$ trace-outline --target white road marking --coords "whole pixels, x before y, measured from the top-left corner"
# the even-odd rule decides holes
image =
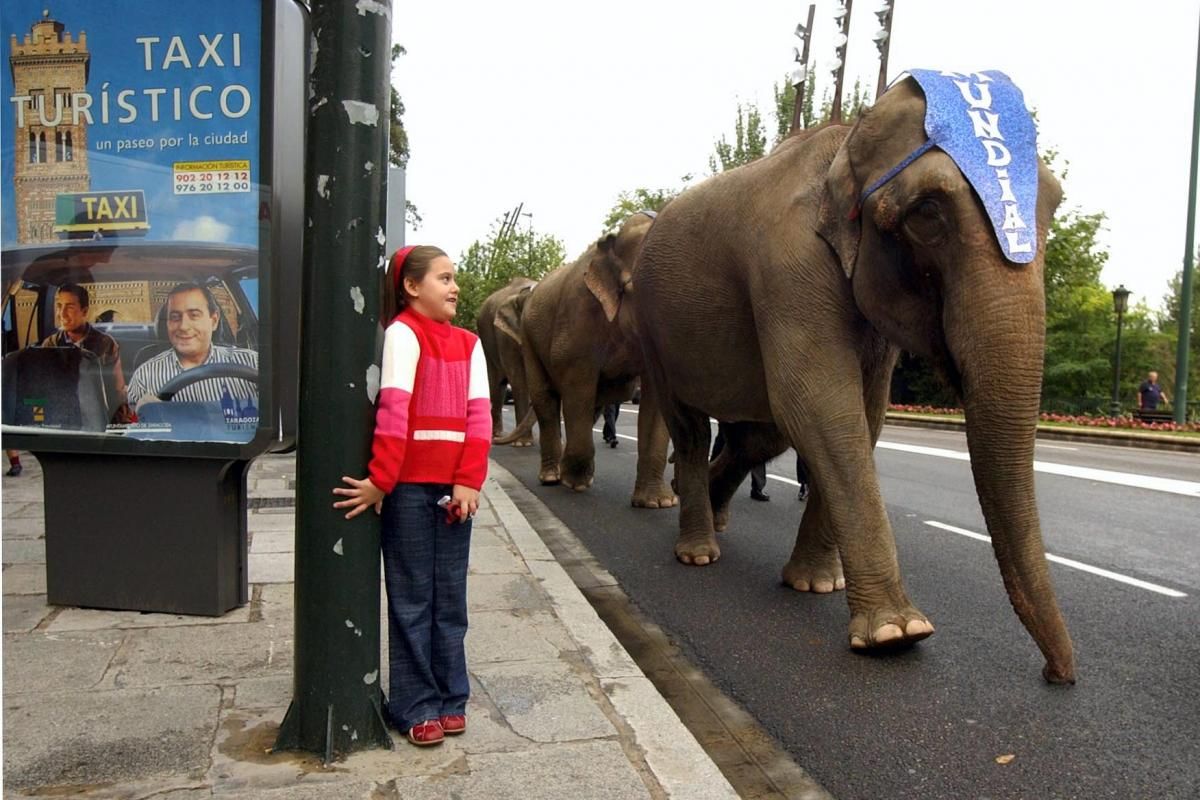
[[[1070,451],[1079,451],[1078,447],[1047,444],[1037,441],[1036,446],[1041,448],[1052,449],[1056,449]]]
[[[1085,467],[1034,460],[1034,471],[1043,473],[1175,494],[1191,497],[1200,498],[1200,482],[1189,481],[1146,475]],[[969,453],[949,449],[907,444],[880,440],[877,448],[970,462]],[[636,441],[636,437],[617,434],[621,438]],[[622,408],[623,412],[638,414],[637,410]],[[1043,447],[1052,446],[1038,444]]]
[[[1046,560],[1089,573],[1170,597],[1179,598],[1188,597],[1185,593],[1073,560],[1047,553]],[[981,541],[991,543],[991,537],[972,531],[931,520],[924,520],[926,525]]]
[[[1151,490],[1200,498],[1200,483],[1138,474],[1106,470],[1034,460],[1034,471],[1043,473]],[[945,449],[880,441],[876,447],[886,449],[970,462],[969,453]]]

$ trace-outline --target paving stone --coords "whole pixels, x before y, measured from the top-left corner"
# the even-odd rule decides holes
[[[2,563],[7,564],[45,564],[45,539],[9,539],[5,538],[2,547]]]
[[[280,632],[259,623],[146,629],[125,632],[129,638],[105,677],[105,683],[118,688],[158,686],[185,683],[234,683],[243,679],[291,673],[293,648],[292,631]]]
[[[5,491],[6,496],[3,506],[3,515],[6,526],[8,520],[22,518],[34,518],[44,520],[44,504],[42,500],[32,501],[25,501],[9,500],[7,489]]]
[[[525,800],[560,800],[566,796],[574,800],[632,800],[652,797],[617,742],[582,742],[547,746],[519,753],[468,755],[465,773],[420,778],[400,778],[381,789],[379,797],[398,797],[407,800],[443,800],[451,797],[460,800],[494,800],[498,798],[521,798]]]
[[[471,548],[472,554],[476,548],[489,547],[510,547],[509,540],[502,527],[495,525],[481,525],[477,524],[473,526]]]
[[[534,661],[553,661],[558,659],[563,640],[570,642],[570,637],[551,615],[544,612],[533,613],[513,611],[486,611],[470,615],[469,628],[466,639],[467,664],[483,664],[491,662]],[[563,635],[551,642],[544,634],[557,625]]]
[[[294,553],[288,552],[271,552],[257,553],[251,552],[248,556],[248,569],[249,583],[254,584],[279,583],[292,583],[295,579]]]
[[[258,477],[249,481],[249,494],[263,496],[268,495],[274,495],[280,492],[286,492],[289,488],[287,479],[280,477]]]
[[[289,531],[295,531],[295,508],[285,508],[269,509],[265,508],[248,512],[247,517],[248,531],[257,532],[266,530]]]
[[[625,719],[636,733],[636,741],[655,776],[669,796],[699,800],[735,800],[738,796],[694,737],[648,679],[640,676],[600,682],[618,715]]]
[[[250,608],[246,605],[234,609],[219,617],[126,611],[115,611],[74,608],[65,608],[46,629],[51,632],[111,629],[128,629],[231,624],[249,622]]]
[[[5,697],[24,693],[81,690],[88,689],[99,684],[125,636],[124,632],[90,632],[55,634],[37,632],[30,634],[12,634],[4,636],[3,689]]]
[[[476,665],[474,672],[490,698],[516,733],[538,742],[557,742],[615,736],[616,731],[592,698],[579,676],[564,662],[525,662]]]
[[[3,592],[6,597],[10,595],[45,595],[47,591],[46,584],[46,568],[44,564],[14,564],[3,568],[2,576],[3,582]]]
[[[273,675],[268,677],[240,680],[235,683],[234,707],[241,709],[260,709],[285,708],[290,704],[293,696],[293,679],[291,675]]]
[[[250,554],[267,553],[289,553],[295,551],[295,534],[290,528],[283,530],[255,530],[252,534],[252,538],[249,550]]]
[[[490,610],[519,609],[544,610],[549,608],[548,599],[529,575],[485,575],[468,575],[467,582],[468,607],[470,612]]]
[[[469,559],[469,574],[523,574],[528,571],[525,562],[517,556],[507,547],[472,547]]]
[[[44,537],[45,529],[45,522],[43,517],[12,518],[5,512],[3,520],[3,536],[4,540],[17,539],[35,539]]]
[[[208,766],[210,744],[215,729],[221,693],[215,686],[181,686],[156,689],[49,693],[5,698],[4,765],[5,790],[39,788],[39,792],[56,795],[86,793],[90,797],[105,797],[105,784],[119,784],[128,797],[148,796],[153,792],[129,793],[133,783],[157,777],[157,790],[169,787],[173,781],[201,783]]]
[[[45,595],[11,595],[3,597],[3,633],[23,633],[31,631],[47,616],[56,608],[47,604]]]

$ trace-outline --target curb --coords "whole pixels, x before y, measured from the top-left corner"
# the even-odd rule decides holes
[[[633,734],[634,744],[667,798],[734,800],[739,796],[692,734],[600,618],[566,571],[555,558],[497,480],[497,473],[511,478],[511,474],[493,460],[490,464],[486,488],[488,500],[531,572],[548,596],[556,614],[578,645],[606,697]]]
[[[1131,433],[1109,430],[1066,430],[1038,425],[1036,437],[1040,439],[1067,441],[1179,452],[1200,452],[1200,439],[1182,439],[1160,435]],[[904,427],[962,431],[965,427],[965,421],[949,419],[929,419],[887,412],[884,423]]]

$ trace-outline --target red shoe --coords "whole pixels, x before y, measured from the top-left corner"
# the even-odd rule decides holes
[[[444,731],[438,720],[426,720],[411,727],[407,734],[408,741],[417,746],[428,746],[440,744],[444,741]]]
[[[438,720],[445,735],[449,736],[461,734],[465,732],[467,724],[465,715],[459,714],[441,715]]]

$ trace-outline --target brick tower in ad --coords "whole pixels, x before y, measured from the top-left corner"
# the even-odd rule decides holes
[[[85,31],[73,39],[62,23],[52,19],[47,9],[20,43],[15,33],[10,36],[10,65],[16,98],[27,97],[22,113],[14,114],[13,148],[14,168],[14,192],[17,214],[17,241],[31,243],[55,241],[55,198],[60,193],[86,192],[90,187],[87,145],[87,114],[76,112],[74,94],[86,92],[90,60]]]

